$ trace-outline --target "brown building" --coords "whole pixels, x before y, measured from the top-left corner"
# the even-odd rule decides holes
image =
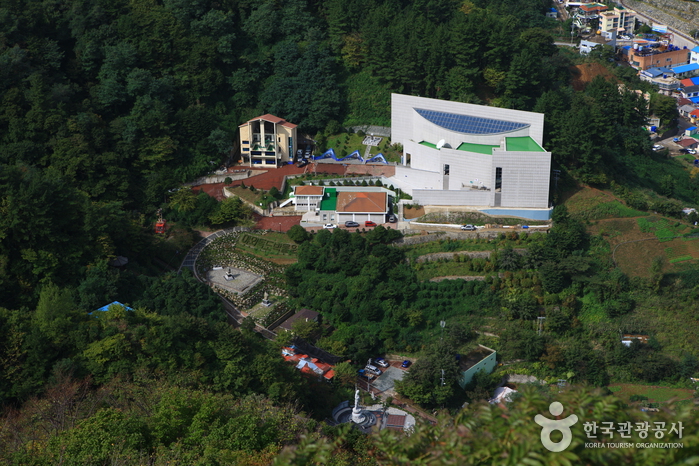
[[[276,168],[283,164],[292,162],[297,146],[297,125],[288,122],[283,119],[270,114],[267,114],[254,118],[239,126],[241,154],[242,162],[252,167]]]
[[[683,49],[679,49],[671,45],[671,49],[667,47],[652,48],[650,47],[640,47],[637,49],[630,49],[627,58],[631,66],[639,70],[646,70],[652,68],[663,67],[670,68],[678,65],[687,64],[689,60],[689,50]]]

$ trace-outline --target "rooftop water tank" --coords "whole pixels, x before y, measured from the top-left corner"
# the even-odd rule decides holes
[[[652,126],[650,127],[651,131],[652,132],[656,132],[657,130],[657,126]]]
[[[640,49],[639,48],[639,45],[636,43],[633,44],[633,49],[636,50]]]

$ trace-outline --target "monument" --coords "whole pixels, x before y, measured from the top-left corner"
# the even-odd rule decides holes
[[[267,293],[265,290],[262,302],[262,305],[268,307],[272,305],[271,301],[269,299],[268,291]]]
[[[359,389],[356,389],[355,394],[355,403],[354,407],[352,411],[352,415],[351,420],[356,424],[362,424],[366,421],[366,416],[362,412],[361,408],[359,406]]]
[[[227,272],[224,276],[224,279],[227,281],[231,281],[235,279],[235,277],[231,271],[230,267]]]

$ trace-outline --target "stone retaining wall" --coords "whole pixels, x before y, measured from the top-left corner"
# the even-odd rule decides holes
[[[457,251],[453,252],[447,252],[433,253],[420,256],[415,261],[419,263],[423,262],[434,261],[442,259],[451,260],[457,255],[462,256],[468,256],[471,258],[481,258],[488,259],[491,257],[492,251]]]
[[[694,29],[699,29],[699,3],[679,0],[649,0],[645,1],[629,0],[624,0],[623,3],[629,8],[640,13],[645,14],[660,23],[688,34]]]

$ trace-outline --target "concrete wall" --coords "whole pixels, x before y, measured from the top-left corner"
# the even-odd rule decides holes
[[[477,372],[481,371],[485,371],[488,373],[492,373],[497,364],[496,355],[495,351],[488,356],[477,363],[466,371],[463,372],[461,377],[459,381],[459,385],[463,388],[472,381],[473,377]]]
[[[417,113],[414,108],[426,109],[451,113],[470,115],[486,118],[526,123],[530,125],[524,135],[522,130],[505,134],[509,136],[530,136],[541,145],[543,140],[544,114],[471,104],[397,94],[392,94],[391,113],[392,117],[391,140],[405,145],[406,141],[411,140],[418,142],[425,140],[436,144],[442,137],[455,147],[462,142],[467,142],[487,144],[499,144],[503,135],[487,136],[468,136],[468,141],[464,140],[466,135],[449,131],[432,124]],[[432,141],[428,138],[437,138]],[[454,139],[459,134],[458,140]]]
[[[467,190],[462,190],[458,191],[454,190],[423,190],[413,189],[413,200],[418,202],[423,205],[434,205],[455,206],[459,205],[478,206],[490,206],[493,198],[493,191]]]
[[[451,149],[443,149],[437,152],[441,152],[441,163],[440,167],[445,164],[449,164],[450,172],[448,190],[454,190],[471,189],[472,186],[484,186],[492,190],[495,184],[495,172],[492,163],[492,155],[468,152]]]
[[[502,183],[500,207],[514,207],[547,208],[548,204],[551,163],[551,154],[547,152],[507,152],[495,151],[493,158],[493,175],[497,167],[502,167]]]
[[[442,187],[442,175],[438,172],[412,169],[408,167],[396,166],[395,176],[388,179],[387,183],[391,184],[409,194],[412,195],[414,189],[429,189],[434,186]]]

